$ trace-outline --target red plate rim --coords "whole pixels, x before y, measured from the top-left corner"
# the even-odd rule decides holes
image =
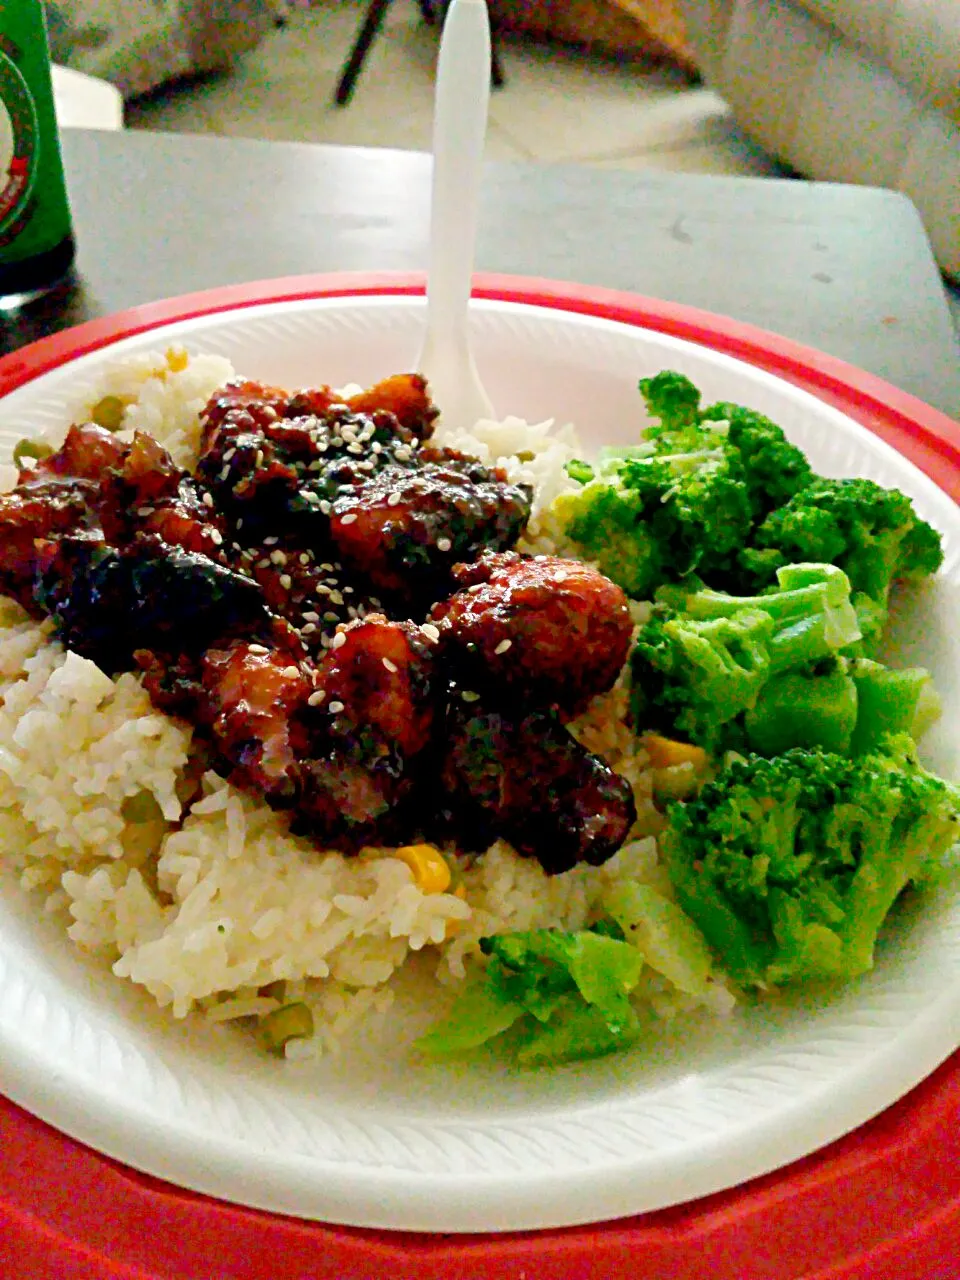
[[[124,1167],[65,1136],[0,1097],[0,1234],[20,1280],[206,1280],[215,1270],[219,1280],[363,1280],[390,1273],[433,1280],[541,1280],[596,1280],[628,1274],[635,1280],[699,1280],[705,1273],[717,1280],[932,1280],[960,1273],[960,1060],[958,1053],[901,1100],[858,1130],[786,1168],[714,1196],[638,1217],[585,1227],[497,1236],[425,1236],[360,1230],[283,1218],[187,1192]],[[892,385],[831,356],[762,329],[691,307],[603,288],[486,273],[475,278],[474,296],[576,312],[676,336],[755,364],[838,407],[897,448],[955,500],[960,500],[960,423]],[[0,359],[0,397],[63,364],[126,337],[185,320],[268,303],[351,296],[410,296],[424,293],[423,275],[376,272],[293,277],[220,288],[144,305],[58,333]]]

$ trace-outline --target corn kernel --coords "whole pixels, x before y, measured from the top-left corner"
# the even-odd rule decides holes
[[[701,769],[706,765],[708,757],[704,750],[694,745],[669,739],[653,733],[647,733],[642,740],[642,744],[648,754],[651,767],[655,769],[662,769],[684,764],[690,764],[696,769]]]
[[[166,353],[166,357],[167,369],[172,373],[178,373],[182,372],[187,368],[189,361],[189,356],[187,350],[182,347],[171,346]]]
[[[417,886],[426,894],[446,892],[451,882],[450,868],[439,850],[428,844],[415,844],[397,849],[396,856],[410,868]]]

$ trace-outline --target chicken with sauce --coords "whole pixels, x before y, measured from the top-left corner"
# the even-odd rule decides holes
[[[140,432],[128,443],[92,423],[71,428],[62,448],[21,473],[17,489],[0,497],[0,586],[33,610],[52,614],[65,643],[112,672],[138,668],[156,706],[190,720],[221,773],[280,809],[320,844],[353,851],[369,843],[403,842],[428,828],[437,809],[509,840],[552,873],[609,857],[626,837],[635,815],[629,785],[572,739],[561,719],[614,682],[625,657],[630,621],[619,588],[579,562],[518,556],[512,549],[530,518],[531,492],[473,458],[428,444],[436,415],[422,378],[401,374],[345,401],[326,387],[294,393],[239,380],[216,392],[202,413],[202,445],[195,475],[178,468],[159,444]]]

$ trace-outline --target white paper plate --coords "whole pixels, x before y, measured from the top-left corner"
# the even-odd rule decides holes
[[[656,1041],[598,1062],[519,1075],[494,1062],[468,1067],[416,1064],[388,1038],[364,1041],[342,1059],[291,1065],[259,1057],[238,1033],[193,1022],[175,1024],[95,960],[79,953],[7,875],[0,882],[0,1090],[34,1113],[107,1154],[183,1186],[249,1205],[330,1222],[413,1230],[494,1231],[580,1224],[665,1206],[729,1187],[786,1164],[849,1131],[900,1097],[960,1045],[960,885],[915,898],[887,930],[874,972],[831,998],[810,995],[740,1009],[727,1022],[700,1018],[671,1027]],[[866,476],[904,489],[945,536],[946,564],[936,583],[903,603],[895,623],[890,660],[931,667],[945,703],[944,718],[925,743],[925,757],[940,774],[960,777],[960,687],[956,620],[960,615],[960,514],[953,502],[900,455],[841,413],[750,365],[670,337],[590,317],[500,302],[480,302],[473,315],[478,365],[500,412],[575,422],[590,445],[634,439],[642,420],[636,380],[666,367],[687,373],[708,400],[739,400],[777,420],[823,473]],[[11,393],[0,405],[0,446],[31,432],[60,429],[82,385],[118,356],[184,341],[191,350],[224,354],[247,376],[284,385],[365,383],[408,367],[419,346],[424,304],[417,298],[336,298],[244,308],[155,330],[76,360]]]

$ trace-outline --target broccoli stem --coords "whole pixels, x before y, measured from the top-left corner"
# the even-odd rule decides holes
[[[939,716],[940,703],[929,672],[921,668],[893,670],[868,659],[859,659],[853,665],[850,673],[856,688],[858,712],[850,747],[851,754],[862,755],[876,748],[885,734],[907,732],[917,741]]]
[[[766,756],[779,755],[795,746],[847,754],[858,720],[858,690],[853,680],[841,667],[823,675],[789,672],[771,678],[762,689],[755,706],[745,714],[745,728],[750,749]]]

